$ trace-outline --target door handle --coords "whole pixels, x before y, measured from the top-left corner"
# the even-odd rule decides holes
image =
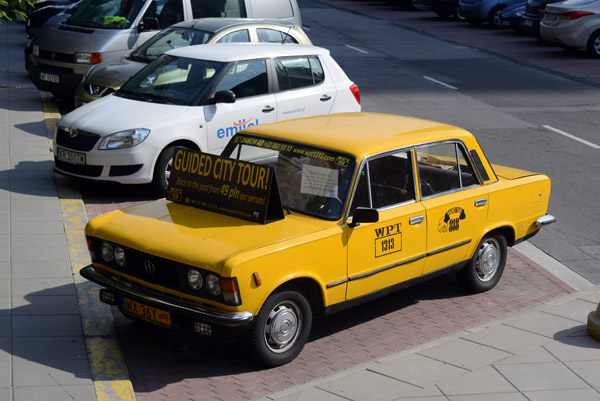
[[[269,105],[266,105],[262,110],[262,112],[268,113],[274,110],[275,108]]]
[[[331,96],[324,94],[326,95],[324,95],[319,99],[323,102],[325,102],[331,99]]]
[[[474,202],[475,207],[481,207],[487,204],[487,199],[483,198],[485,199],[479,199]]]
[[[424,216],[422,215],[420,216],[413,217],[409,219],[409,223],[410,225],[414,225],[422,223],[424,220]]]

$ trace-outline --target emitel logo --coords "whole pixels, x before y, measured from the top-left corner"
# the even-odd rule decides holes
[[[155,266],[151,261],[147,260],[145,261],[144,262],[144,268],[148,274],[154,274],[156,270]]]

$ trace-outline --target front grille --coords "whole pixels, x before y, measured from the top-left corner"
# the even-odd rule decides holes
[[[134,165],[111,166],[109,174],[109,176],[115,177],[116,176],[124,176],[133,174],[140,170],[143,165],[141,164],[137,164],[135,165]]]
[[[39,57],[42,59],[48,59],[52,60],[65,62],[72,63],[74,62],[74,54],[63,53],[50,51],[42,49],[39,49]]]
[[[68,163],[54,158],[56,168],[66,172],[83,176],[92,177],[98,177],[101,175],[103,166],[83,165],[79,165]]]
[[[43,63],[38,63],[38,67],[43,70],[46,71],[55,72],[60,73],[73,74],[73,69],[71,68],[61,67],[47,64]]]
[[[67,130],[58,127],[57,132],[56,141],[58,145],[74,150],[83,151],[91,151],[101,136],[97,134],[93,133],[87,131],[76,129],[77,135],[72,137]]]

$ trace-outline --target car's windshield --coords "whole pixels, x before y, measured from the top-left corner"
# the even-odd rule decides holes
[[[169,104],[190,105],[202,92],[207,86],[217,71],[225,65],[225,63],[207,60],[201,60],[163,55],[147,66],[128,81],[115,95],[119,96],[144,101]]]
[[[167,28],[147,41],[141,46],[130,54],[128,58],[139,62],[148,63],[152,61],[169,50],[183,47],[207,43],[215,33],[206,31],[187,28]]]
[[[224,151],[223,156],[252,162],[273,167],[283,207],[289,211],[299,212],[332,220],[339,219],[344,211],[348,193],[355,170],[355,159],[348,155],[330,150],[317,148],[302,144],[283,142],[241,134],[237,134],[231,141]]]
[[[112,29],[124,29],[129,28],[139,13],[144,4],[144,0],[84,0],[67,20],[68,24],[82,27]]]

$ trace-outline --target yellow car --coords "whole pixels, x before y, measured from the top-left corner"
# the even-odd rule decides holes
[[[544,225],[555,221],[547,212],[552,183],[546,175],[490,164],[473,135],[461,128],[416,118],[370,113],[347,113],[312,117],[249,127],[235,135],[220,157],[178,147],[173,156],[168,198],[117,211],[92,219],[85,231],[93,263],[81,270],[82,276],[101,285],[100,300],[119,307],[127,316],[165,326],[184,325],[201,334],[215,335],[223,328],[241,328],[256,361],[265,366],[283,365],[298,356],[309,336],[313,316],[327,315],[453,270],[467,291],[480,292],[494,288],[503,273],[508,247],[532,237]]]

